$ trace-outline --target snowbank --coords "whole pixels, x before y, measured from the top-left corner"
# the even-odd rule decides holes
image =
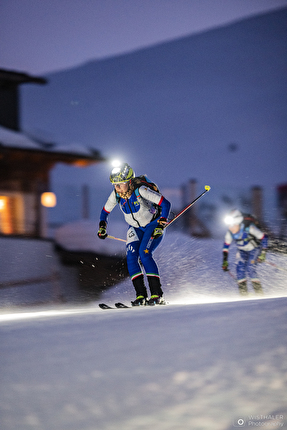
[[[77,251],[92,252],[103,255],[113,255],[117,254],[121,255],[125,255],[125,245],[123,242],[116,240],[107,238],[103,241],[97,237],[97,232],[99,228],[98,222],[87,220],[82,220],[74,222],[68,223],[59,228],[55,232],[55,242],[68,251]],[[117,238],[126,239],[127,223],[115,221],[108,226],[108,234]]]

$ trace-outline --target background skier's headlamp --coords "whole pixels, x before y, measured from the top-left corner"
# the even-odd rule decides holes
[[[234,219],[232,216],[228,215],[224,218],[224,223],[229,226],[231,226],[235,224]]]
[[[240,225],[243,221],[243,217],[241,212],[237,210],[233,211],[224,218],[224,220],[225,224],[231,227],[235,225]]]

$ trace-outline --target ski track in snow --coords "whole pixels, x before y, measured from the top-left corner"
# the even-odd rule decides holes
[[[229,275],[221,270],[221,242],[208,240],[183,240],[172,233],[158,250],[157,256],[168,306],[129,309],[101,310],[96,302],[85,306],[64,306],[2,311],[0,317],[1,349],[0,430],[31,430],[150,430],[232,430],[240,418],[245,420],[244,427],[275,428],[287,428],[287,326],[286,272],[264,264],[260,265],[259,272],[265,292],[264,298],[252,297],[242,300],[238,295],[236,283]],[[129,279],[104,293],[100,301],[110,303],[121,301],[128,303],[134,294]],[[286,255],[269,253],[268,260],[286,269]],[[247,418],[260,415],[264,417],[256,420]]]

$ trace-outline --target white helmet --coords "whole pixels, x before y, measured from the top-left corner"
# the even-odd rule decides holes
[[[240,225],[243,221],[243,215],[238,209],[234,209],[229,212],[229,214],[225,217],[224,222],[229,226]]]
[[[135,174],[132,168],[126,163],[114,168],[111,173],[110,176],[110,181],[112,184],[116,184],[128,182],[130,180],[135,177]]]

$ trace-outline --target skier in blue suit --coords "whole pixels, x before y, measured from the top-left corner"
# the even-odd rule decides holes
[[[159,191],[155,184],[151,183],[145,176],[136,177],[132,168],[126,162],[119,167],[114,168],[110,175],[110,182],[114,185],[114,189],[110,195],[101,212],[98,235],[101,240],[107,238],[107,221],[109,213],[118,205],[123,213],[125,220],[128,225],[126,248],[127,263],[129,274],[136,292],[136,299],[130,303],[134,306],[160,304],[164,304],[163,293],[161,286],[159,271],[156,263],[153,257],[153,253],[163,239],[164,230],[170,210],[171,204]],[[142,265],[147,278],[151,296],[149,300],[147,290],[144,281],[144,275]]]
[[[225,222],[229,228],[226,234],[223,249],[223,260],[222,269],[227,272],[228,268],[228,256],[229,248],[232,242],[235,241],[237,246],[238,251],[236,255],[236,266],[237,280],[240,294],[244,295],[248,294],[247,285],[247,275],[248,275],[252,283],[253,288],[256,293],[262,294],[263,292],[261,284],[257,274],[256,268],[257,262],[261,262],[265,261],[268,242],[268,237],[255,225],[253,221],[244,216],[238,209],[233,209],[225,219]]]

